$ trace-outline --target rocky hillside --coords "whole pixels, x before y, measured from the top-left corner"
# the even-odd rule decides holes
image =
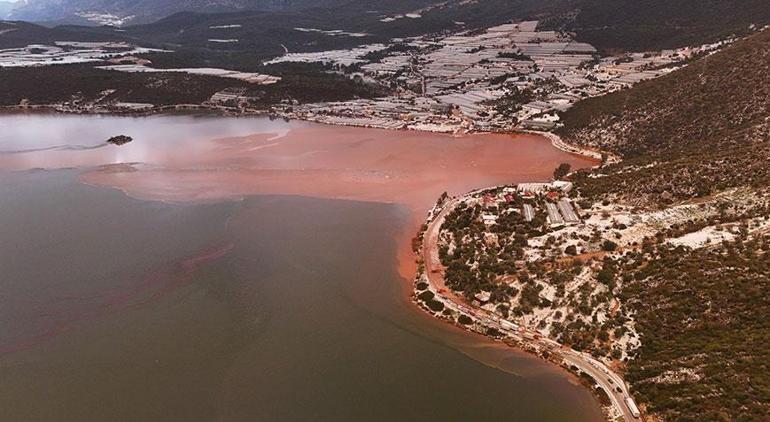
[[[735,186],[770,186],[768,163],[770,159],[770,84],[767,79],[770,72],[770,30],[765,30],[710,56],[704,57],[667,76],[639,84],[633,88],[581,102],[562,116],[565,125],[560,134],[569,142],[610,151],[622,155],[625,159],[621,164],[604,167],[600,176],[583,174],[577,178],[586,197],[621,196],[640,204],[652,202],[662,204],[706,195]]]
[[[608,205],[631,204],[637,209],[660,208],[649,221],[656,229],[605,260],[617,269],[614,276],[622,285],[617,295],[624,311],[633,319],[642,344],[625,363],[625,375],[633,394],[646,411],[661,420],[766,420],[770,410],[767,345],[770,336],[768,294],[770,239],[770,78],[770,30],[765,30],[659,79],[642,82],[633,88],[581,102],[562,116],[565,125],[560,134],[569,142],[617,153],[625,158],[622,162],[572,176],[583,202]],[[609,218],[621,218],[621,214],[608,213]]]

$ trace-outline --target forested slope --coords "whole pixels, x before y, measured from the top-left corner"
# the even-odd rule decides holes
[[[576,33],[579,40],[590,43],[605,52],[618,51],[639,51],[665,49],[716,41],[737,34],[746,34],[751,25],[760,28],[770,22],[770,9],[766,0],[579,0],[571,2],[562,2],[567,11],[549,20],[552,26],[562,28]]]
[[[581,178],[584,194],[590,197],[613,195],[634,198],[640,203],[651,201],[659,203],[704,196],[730,187],[741,186],[767,186],[770,182],[770,82],[770,30],[765,30],[662,78],[641,83],[630,89],[584,101],[563,115],[564,127],[560,134],[569,142],[598,148],[621,154],[625,159],[622,164],[604,168],[603,177]]]

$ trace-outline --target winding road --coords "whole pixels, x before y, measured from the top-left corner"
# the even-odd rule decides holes
[[[448,214],[461,202],[464,197],[448,199],[439,212],[429,223],[424,233],[423,245],[421,253],[425,266],[425,271],[430,288],[436,295],[436,299],[442,301],[446,307],[471,316],[485,326],[496,329],[505,335],[517,341],[535,346],[540,349],[549,351],[553,355],[557,355],[562,358],[566,366],[573,366],[592,377],[607,394],[613,405],[622,415],[624,420],[630,422],[639,420],[628,407],[626,400],[633,401],[622,378],[601,362],[586,353],[576,351],[542,335],[535,331],[503,319],[483,309],[468,304],[465,299],[446,287],[443,267],[438,256],[438,243],[440,230]]]

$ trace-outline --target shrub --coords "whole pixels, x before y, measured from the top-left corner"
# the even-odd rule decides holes
[[[426,301],[428,308],[435,312],[439,312],[443,310],[444,309],[444,305],[443,303],[436,300],[428,300],[430,301]]]
[[[433,300],[434,296],[435,296],[433,292],[429,291],[424,291],[417,296],[418,299],[424,302],[428,302],[432,300]]]
[[[555,169],[553,175],[555,180],[560,180],[564,178],[571,170],[571,165],[567,163],[562,163]]]

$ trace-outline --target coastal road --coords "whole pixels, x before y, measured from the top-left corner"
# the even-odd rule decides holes
[[[576,367],[581,371],[590,375],[607,394],[613,405],[622,415],[624,420],[628,422],[640,420],[632,414],[626,402],[630,395],[623,379],[601,362],[587,354],[562,345],[551,339],[545,338],[539,333],[503,319],[480,308],[468,304],[463,297],[456,294],[445,285],[444,270],[438,255],[438,243],[440,230],[448,214],[462,201],[464,197],[448,199],[440,211],[428,225],[424,233],[422,252],[428,284],[445,306],[457,312],[466,313],[487,327],[493,328],[518,341],[532,345],[561,357],[566,365]]]

